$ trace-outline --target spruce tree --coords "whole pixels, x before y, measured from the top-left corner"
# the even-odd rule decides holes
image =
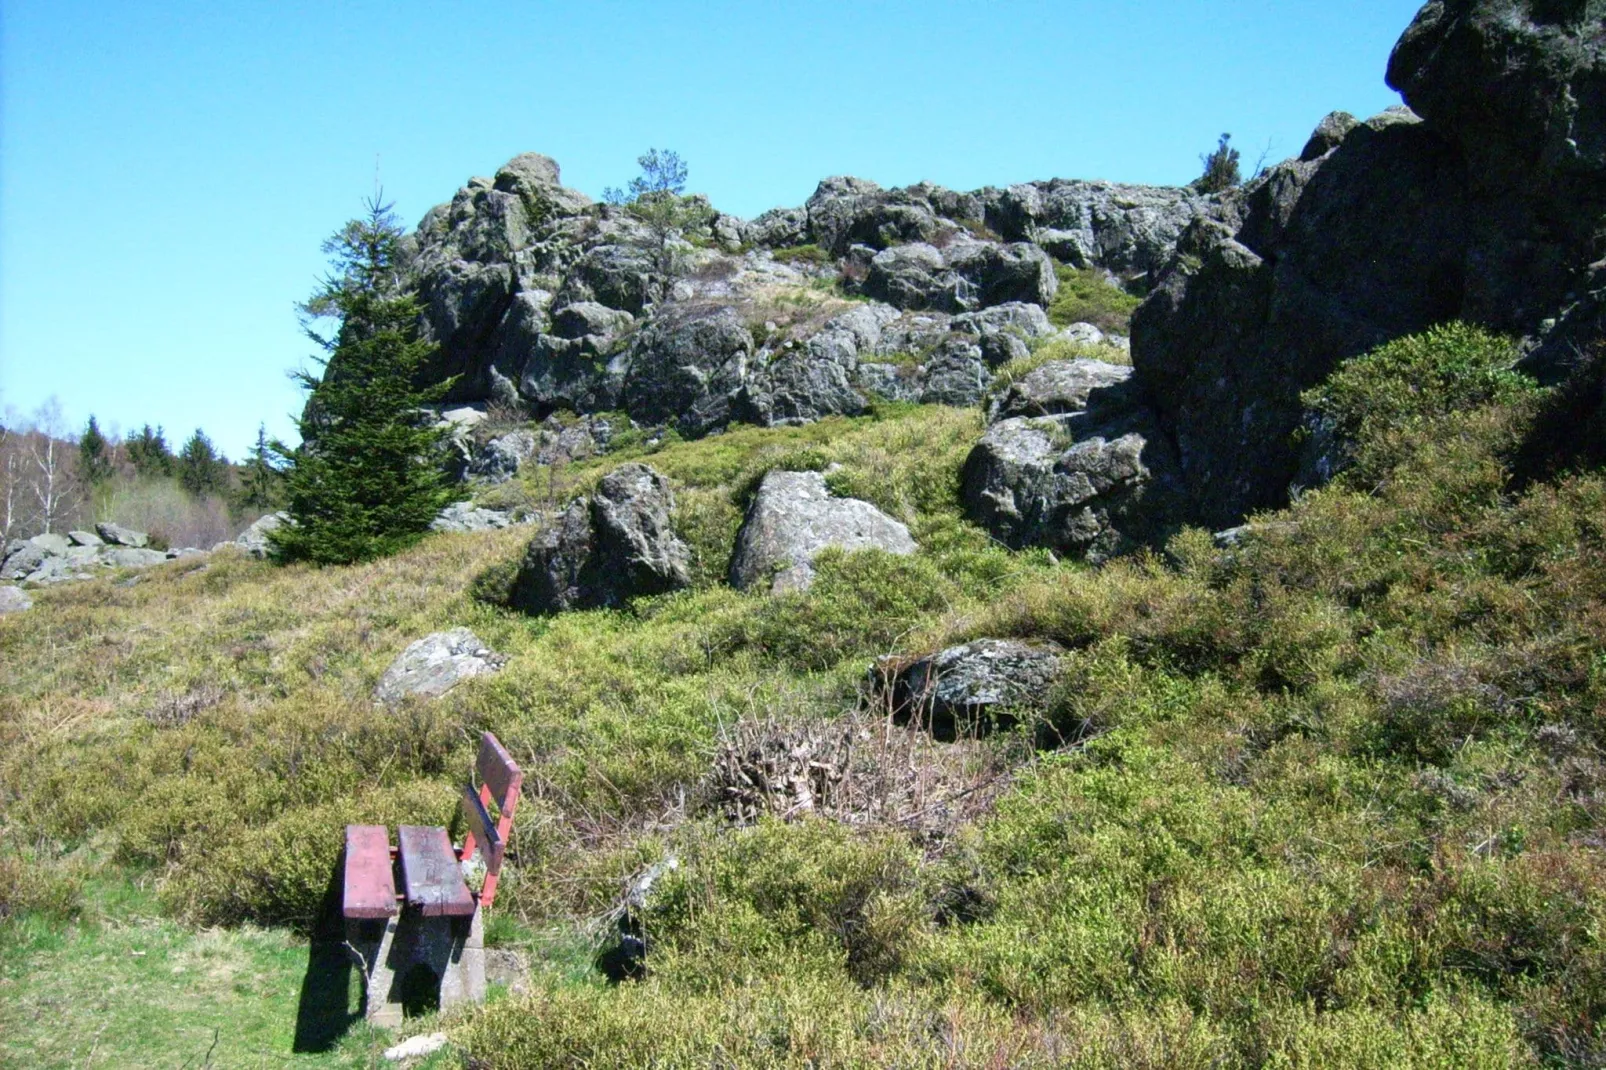
[[[188,493],[197,498],[219,493],[226,489],[228,468],[227,460],[219,455],[211,441],[201,428],[197,428],[181,449],[175,463],[176,473],[180,483]]]
[[[235,508],[240,511],[269,511],[278,508],[281,498],[282,478],[273,461],[274,452],[263,425],[259,425],[258,435],[242,467],[239,491],[235,500]]]
[[[128,457],[140,477],[157,477],[172,475],[174,458],[168,448],[163,430],[159,426],[154,429],[146,423],[140,431],[129,437],[125,445]]]
[[[285,463],[285,495],[290,521],[270,536],[276,558],[328,564],[358,562],[395,552],[421,539],[440,510],[462,496],[443,464],[449,434],[429,407],[444,398],[449,382],[421,388],[416,381],[435,349],[418,338],[419,301],[401,290],[401,227],[378,195],[366,202],[366,216],[350,222],[323,244],[334,268],[311,299],[300,306],[308,333],[329,355],[319,359],[322,375],[302,372],[295,376],[310,393],[298,427],[303,442],[292,451],[275,444]],[[323,336],[309,324],[325,316],[339,321],[333,336]]]
[[[86,484],[95,487],[105,482],[112,475],[112,462],[108,443],[98,426],[97,418],[91,413],[86,428],[79,440],[79,464],[80,476]]]

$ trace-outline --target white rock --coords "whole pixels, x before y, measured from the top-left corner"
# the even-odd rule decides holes
[[[398,1062],[408,1059],[426,1056],[434,1053],[447,1046],[448,1040],[446,1033],[433,1033],[412,1037],[384,1051],[383,1056],[387,1061]]]

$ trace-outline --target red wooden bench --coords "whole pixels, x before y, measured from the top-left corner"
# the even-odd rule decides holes
[[[475,765],[479,786],[470,781],[463,786],[461,803],[468,827],[462,847],[454,848],[444,827],[400,826],[394,847],[383,825],[348,825],[346,831],[342,911],[347,925],[347,942],[362,963],[368,984],[367,1015],[375,1024],[399,1025],[408,977],[417,966],[429,968],[439,985],[439,1005],[484,998],[483,949],[480,909],[492,906],[522,784],[523,772],[493,734],[484,732]],[[477,855],[485,867],[484,885],[476,892],[467,885],[461,864]]]

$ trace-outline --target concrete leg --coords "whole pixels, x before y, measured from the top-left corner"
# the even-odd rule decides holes
[[[387,921],[347,921],[347,944],[365,977],[365,1012],[367,1020],[377,1027],[394,1028],[403,1022],[409,987],[417,984],[416,967],[427,967],[442,1010],[459,1004],[484,1002],[486,991],[483,925],[479,910],[468,918],[422,917],[416,911],[408,910]]]

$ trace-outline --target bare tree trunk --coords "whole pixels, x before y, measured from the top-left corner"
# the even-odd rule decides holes
[[[0,545],[20,533],[20,521],[19,490],[21,482],[21,462],[19,437],[16,432],[0,426]]]

